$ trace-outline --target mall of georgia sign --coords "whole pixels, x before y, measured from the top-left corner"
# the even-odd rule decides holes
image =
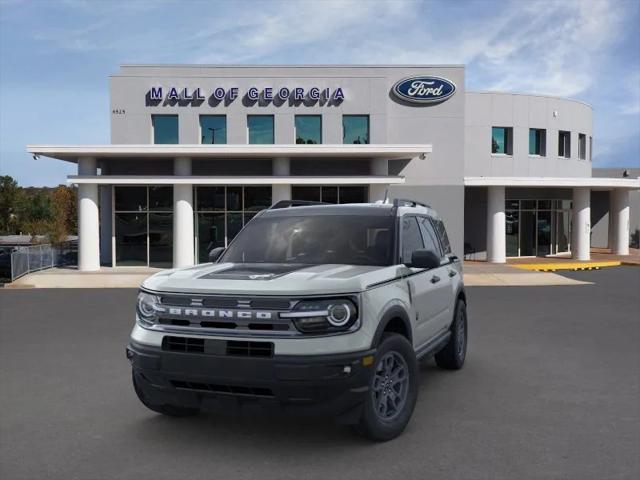
[[[406,102],[420,104],[439,103],[449,98],[456,92],[456,87],[454,83],[444,78],[429,76],[413,76],[398,81],[392,88],[392,92],[397,98]]]

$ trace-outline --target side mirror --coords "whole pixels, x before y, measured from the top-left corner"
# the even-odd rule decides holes
[[[420,268],[431,269],[439,267],[441,264],[441,260],[433,251],[424,249],[420,249],[412,252],[411,263],[405,266],[416,268]]]
[[[208,257],[209,262],[215,263],[219,258],[225,250],[225,248],[223,247],[216,247],[209,252]]]

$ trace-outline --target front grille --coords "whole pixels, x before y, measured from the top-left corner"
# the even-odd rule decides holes
[[[205,349],[205,339],[201,339],[184,337],[177,337],[167,336],[163,338],[162,347],[163,350],[193,353],[204,353]]]
[[[161,298],[162,309],[156,324],[163,326],[167,330],[173,329],[177,331],[187,329],[195,331],[205,329],[213,332],[241,334],[245,331],[254,335],[263,335],[270,336],[299,334],[290,319],[280,318],[279,313],[290,311],[298,300],[291,299],[286,297],[252,297],[236,296],[163,294]]]
[[[189,353],[198,353],[214,355],[245,357],[272,358],[274,351],[274,346],[273,342],[248,341],[238,341],[215,339],[206,339],[172,336],[164,336],[162,343],[162,349],[165,351]]]
[[[239,341],[227,341],[227,347],[226,351],[228,356],[257,357],[266,357],[268,358],[273,356],[273,343],[269,342]]]
[[[171,383],[175,388],[189,390],[210,392],[220,394],[248,396],[263,397],[275,397],[271,389],[262,387],[240,386],[194,382],[176,380],[172,380]]]

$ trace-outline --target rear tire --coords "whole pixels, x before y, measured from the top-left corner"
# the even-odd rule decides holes
[[[374,370],[371,376],[367,395],[360,420],[356,426],[356,430],[370,440],[381,442],[390,440],[400,435],[403,431],[411,418],[418,397],[418,365],[412,345],[406,338],[398,334],[385,333],[377,350],[374,362]]]
[[[461,299],[456,302],[455,316],[450,328],[451,334],[449,341],[443,349],[435,355],[435,361],[439,368],[453,370],[460,370],[464,364],[466,356],[467,340],[467,320],[466,303]]]
[[[197,415],[200,411],[199,409],[182,407],[168,404],[159,405],[155,405],[151,403],[140,386],[140,382],[135,371],[132,371],[132,378],[134,389],[139,399],[143,405],[154,412],[173,417],[187,417]]]

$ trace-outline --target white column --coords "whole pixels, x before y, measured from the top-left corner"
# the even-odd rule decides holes
[[[290,158],[274,158],[272,162],[272,172],[274,176],[290,176]],[[272,205],[282,200],[291,200],[291,185],[285,185],[281,184],[277,185],[275,183],[272,187]]]
[[[619,255],[629,255],[630,206],[629,197],[629,190],[625,189],[613,189],[610,195],[610,218],[609,245],[613,253]]]
[[[373,158],[370,163],[370,171],[371,175],[380,176],[388,176],[388,159]],[[382,184],[369,184],[369,202],[384,201],[385,197],[387,193],[388,185]]]
[[[584,261],[590,260],[591,213],[590,210],[590,188],[586,187],[578,187],[573,189],[572,237],[572,258]]]
[[[95,271],[100,269],[100,245],[98,197],[98,186],[95,184],[80,184],[78,187],[78,267],[79,271]],[[78,175],[97,175],[97,164],[95,158],[88,157],[78,158]]]
[[[194,224],[193,201],[193,184],[174,184],[173,239],[173,264],[174,268],[192,266],[194,263]],[[177,176],[187,176],[191,175],[191,158],[180,157],[174,159],[174,174]]]
[[[505,197],[505,186],[495,186],[493,187],[488,187],[487,218],[487,261],[493,263],[506,263],[506,257]]]

